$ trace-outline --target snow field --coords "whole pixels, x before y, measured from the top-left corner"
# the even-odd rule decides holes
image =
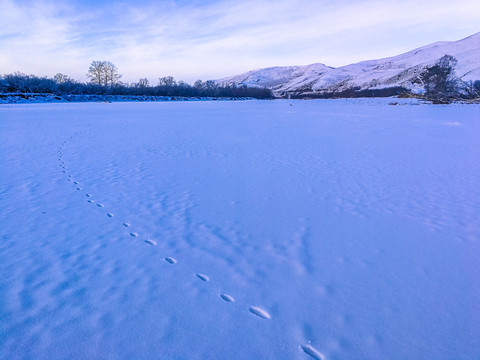
[[[126,358],[359,359],[443,358],[470,359],[478,355],[480,333],[477,308],[480,299],[478,259],[480,226],[476,216],[480,205],[477,106],[388,106],[387,100],[358,99],[341,101],[208,103],[19,105],[0,108],[1,153],[4,172],[0,176],[2,224],[0,250],[0,357],[14,359],[40,358]]]
[[[79,183],[77,181],[73,181],[71,176],[68,171],[63,160],[63,151],[64,147],[68,145],[68,141],[73,139],[73,135],[63,142],[59,148],[58,153],[58,160],[62,169],[62,173],[67,176],[67,181],[72,181],[73,184],[77,185]],[[262,318],[267,319],[271,319],[270,314],[266,310],[253,306],[252,305],[249,309],[250,312]],[[101,208],[106,207],[100,203],[95,203],[95,201],[91,200],[92,195],[88,193],[84,194],[88,198],[87,202]],[[222,293],[219,293],[219,297],[228,302],[234,302],[234,298],[230,295]],[[157,246],[157,242],[140,236],[146,244],[153,246]],[[163,259],[168,263],[173,265],[177,263],[177,259],[168,256]],[[208,276],[203,274],[197,273],[196,277],[205,282],[210,280]],[[140,235],[136,232],[129,232],[129,236],[136,238]],[[122,225],[127,228],[131,227],[130,223],[126,222],[122,222]],[[113,214],[106,212],[106,215],[111,218],[113,217]],[[82,190],[82,188],[77,187],[76,190]]]

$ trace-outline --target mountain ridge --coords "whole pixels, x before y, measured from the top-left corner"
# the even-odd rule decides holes
[[[398,55],[372,60],[366,60],[339,67],[331,67],[321,63],[299,66],[279,66],[259,69],[217,80],[216,82],[221,85],[231,85],[253,87],[265,87],[270,89],[278,96],[314,95],[352,90],[377,90],[389,88],[403,88],[416,93],[422,92],[423,87],[419,77],[426,67],[434,64],[438,59],[447,54],[455,57],[458,61],[455,71],[457,77],[463,81],[471,81],[480,80],[480,31],[460,40],[434,42]]]

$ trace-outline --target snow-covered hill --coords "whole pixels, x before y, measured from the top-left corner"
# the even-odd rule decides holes
[[[238,85],[245,85],[249,87],[265,87],[274,89],[281,87],[285,84],[290,82],[294,79],[316,77],[320,76],[329,70],[334,69],[323,64],[310,64],[312,65],[300,66],[273,67],[253,70],[242,74],[218,80],[221,85],[229,85],[234,83]]]
[[[323,64],[313,64],[305,66],[277,67],[255,70],[239,75],[218,80],[220,84],[225,85],[230,84],[245,85],[249,87],[265,87],[273,89],[277,95],[297,93],[324,92],[336,92],[354,88],[365,89],[378,89],[402,86],[413,91],[420,91],[423,86],[416,80],[425,67],[434,64],[438,59],[447,54],[454,56],[458,61],[456,68],[456,75],[464,81],[480,80],[480,32],[462,40],[449,42],[437,42],[408,52],[397,56],[382,59],[365,61],[336,68],[329,67]]]

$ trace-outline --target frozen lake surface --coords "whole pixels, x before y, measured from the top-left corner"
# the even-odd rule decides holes
[[[306,359],[480,359],[480,105],[422,105],[388,106],[391,99],[351,100],[208,102],[45,104],[0,106],[0,359]]]

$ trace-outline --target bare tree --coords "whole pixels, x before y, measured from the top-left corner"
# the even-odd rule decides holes
[[[141,88],[145,88],[149,86],[149,80],[146,78],[140,78],[137,84],[136,85],[136,86]]]
[[[480,81],[478,80],[474,81],[464,82],[464,89],[463,89],[467,98],[472,99],[479,98],[480,96]]]
[[[123,75],[119,74],[118,69],[113,63],[107,61],[105,65],[105,71],[106,75],[105,80],[105,86],[109,86],[117,84],[122,76]]]
[[[91,81],[89,82],[97,84],[99,85],[103,85],[104,75],[104,74],[103,70],[104,66],[102,61],[92,61],[92,62],[88,70],[87,77]]]
[[[64,74],[60,73],[56,73],[58,74],[54,75],[53,80],[58,84],[62,84],[70,80],[68,76]]]
[[[171,76],[169,76],[165,77],[159,78],[159,86],[175,86],[176,84],[176,83],[175,79]]]
[[[218,87],[214,80],[208,80],[203,83],[204,88],[208,90],[214,90]]]
[[[110,86],[117,84],[122,76],[118,71],[118,68],[114,64],[109,61],[92,61],[89,69],[87,74],[87,78],[89,78],[91,83],[97,84],[105,87]]]

